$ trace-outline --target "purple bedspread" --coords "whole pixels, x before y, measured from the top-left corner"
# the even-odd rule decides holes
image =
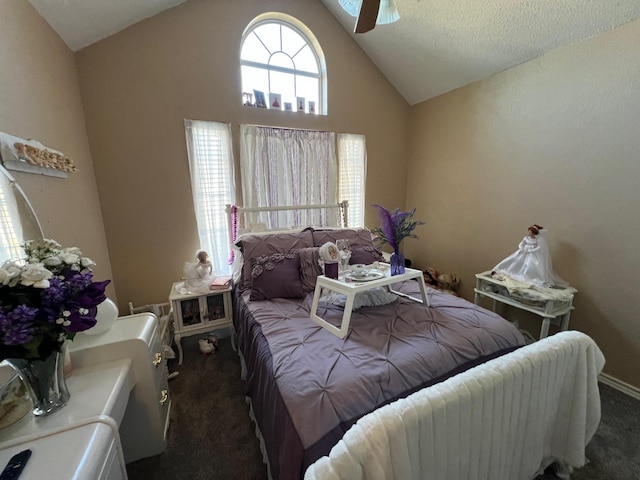
[[[309,319],[312,293],[301,299],[276,299],[268,301],[248,301],[248,292],[236,299],[235,322],[239,345],[248,367],[247,386],[258,424],[265,440],[273,479],[300,479],[310,464],[329,452],[350,426],[362,416],[381,406],[525,344],[524,338],[514,326],[496,314],[460,298],[428,288],[432,307],[401,298],[386,306],[364,307],[352,314],[349,333],[341,340]],[[318,313],[337,326],[342,318],[342,308],[331,306]],[[398,286],[398,290],[418,295],[417,282],[410,281]]]

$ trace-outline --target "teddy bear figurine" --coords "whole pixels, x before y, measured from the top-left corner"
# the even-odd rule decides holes
[[[214,354],[217,348],[217,344],[211,336],[207,338],[203,338],[199,339],[199,347],[202,354],[205,355]]]
[[[444,292],[459,296],[460,279],[453,273],[440,273],[432,267],[428,267],[423,271],[423,275],[425,284]]]
[[[460,281],[458,277],[453,273],[444,273],[437,276],[437,289],[454,295],[459,296],[458,292],[460,285]]]

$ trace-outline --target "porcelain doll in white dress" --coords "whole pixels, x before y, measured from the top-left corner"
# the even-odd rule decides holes
[[[202,250],[197,250],[195,257],[196,262],[186,262],[184,268],[185,286],[189,291],[199,293],[207,293],[210,289],[211,283],[215,278],[215,276],[212,263],[209,260],[207,251]]]
[[[554,273],[546,237],[546,231],[542,226],[534,224],[528,228],[528,235],[523,238],[518,247],[518,250],[511,255],[500,262],[494,267],[493,272],[507,276],[520,282],[546,287],[561,286],[565,286],[568,284]]]

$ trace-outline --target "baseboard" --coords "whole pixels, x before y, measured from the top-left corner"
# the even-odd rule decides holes
[[[640,388],[636,387],[617,379],[616,378],[604,373],[601,373],[598,378],[600,382],[618,390],[636,399],[640,400]]]

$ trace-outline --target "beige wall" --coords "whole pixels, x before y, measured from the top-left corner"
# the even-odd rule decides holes
[[[64,179],[40,175],[11,172],[30,200],[38,216],[45,236],[57,240],[67,246],[78,246],[84,254],[96,260],[95,277],[99,280],[112,278],[110,263],[85,125],[76,72],[74,55],[26,0],[2,0],[0,5],[0,96],[2,103],[0,110],[0,131],[24,138],[33,138],[52,148],[63,152],[74,161],[80,171]],[[115,289],[111,285],[106,292],[111,298],[115,298]]]
[[[220,2],[194,0],[148,20],[76,54],[80,89],[73,54],[25,0],[0,1],[0,82],[0,131],[37,139],[73,158],[81,172],[66,179],[14,173],[34,205],[47,236],[79,247],[98,262],[96,278],[112,278],[104,232],[106,227],[121,310],[130,299],[137,303],[166,301],[169,287],[198,246],[184,141],[183,118],[232,122],[236,138],[239,123],[269,124],[366,134],[370,159],[366,203],[405,206],[418,206],[417,218],[428,221],[418,232],[421,240],[407,240],[403,248],[418,266],[455,272],[463,278],[463,295],[471,300],[475,272],[486,270],[511,253],[532,222],[549,227],[555,270],[579,289],[571,326],[593,336],[607,356],[606,372],[639,387],[640,347],[639,297],[634,292],[640,267],[638,199],[640,141],[637,132],[640,107],[640,64],[634,54],[640,41],[640,25],[637,21],[419,105],[410,109],[328,12],[316,1]],[[329,78],[329,116],[323,118],[241,108],[237,54],[242,29],[253,17],[268,10],[287,12],[301,20],[315,33],[326,53]],[[93,154],[104,213],[103,225],[91,158]],[[533,318],[519,316],[527,328],[537,333],[538,323]],[[375,212],[368,209],[367,224],[376,224]],[[83,120],[86,116],[91,142],[91,154]]]
[[[411,108],[411,139],[409,156],[407,206],[418,206],[419,216],[429,224],[421,230],[422,240],[406,242],[406,252],[422,266],[430,265],[441,271],[458,273],[464,282],[463,295],[471,300],[475,273],[487,270],[514,251],[532,222],[548,227],[555,270],[578,289],[570,327],[586,332],[594,338],[607,358],[605,372],[640,388],[640,295],[636,292],[640,273],[640,136],[638,130],[640,123],[640,20],[587,40],[549,53],[541,58]],[[525,321],[531,332],[539,332],[539,322]]]
[[[234,128],[236,158],[238,154],[238,123],[286,126],[366,134],[368,148],[367,205],[378,202],[391,206],[404,206],[409,106],[320,2],[314,0],[288,1],[190,1],[147,20],[78,53],[77,65],[91,146],[103,209],[105,225],[121,309],[129,300],[137,304],[167,301],[172,282],[180,280],[184,261],[190,261],[199,246],[191,194],[183,122],[184,118],[230,122]],[[280,11],[296,17],[312,30],[324,50],[328,74],[328,116],[309,116],[250,108],[241,106],[240,71],[238,57],[242,32],[253,18],[267,11]],[[367,223],[376,222],[375,213],[369,206],[367,214]]]

